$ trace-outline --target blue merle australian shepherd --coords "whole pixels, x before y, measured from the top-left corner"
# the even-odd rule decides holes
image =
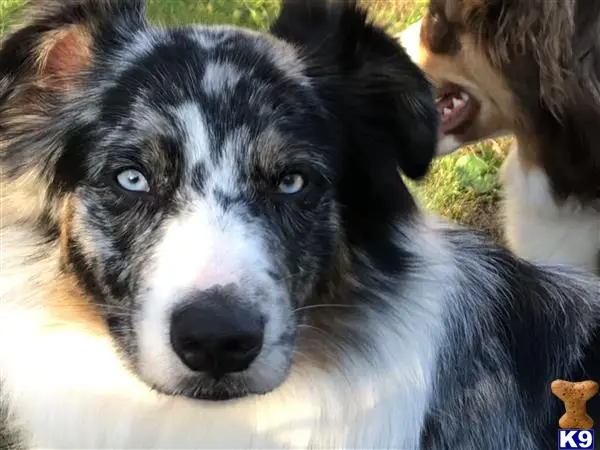
[[[39,0],[31,4],[24,23],[5,38],[0,49],[1,240],[0,375],[3,443],[28,448],[255,448],[542,449],[554,447],[563,404],[549,391],[553,379],[600,380],[600,282],[571,268],[534,267],[472,232],[453,228],[420,213],[396,168],[412,179],[424,176],[435,150],[438,121],[432,88],[394,40],[372,24],[352,1],[286,0],[268,35],[231,27],[158,28],[146,22],[142,0]],[[588,412],[600,424],[599,399],[590,402]]]

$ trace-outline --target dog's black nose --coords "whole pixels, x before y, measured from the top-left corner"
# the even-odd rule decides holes
[[[248,368],[259,354],[263,344],[264,322],[260,314],[238,300],[225,289],[213,289],[196,294],[173,312],[170,325],[170,338],[172,347],[184,364],[194,371],[208,373],[217,379],[227,373],[243,371]]]

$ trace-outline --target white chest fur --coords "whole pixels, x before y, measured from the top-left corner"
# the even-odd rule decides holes
[[[539,169],[524,170],[518,158],[518,148],[511,151],[504,164],[502,171],[506,198],[504,208],[506,236],[509,245],[516,254],[531,261],[545,263],[555,263],[579,266],[590,271],[597,271],[598,257],[600,250],[600,212],[583,208],[570,198],[559,206],[552,197],[548,180],[544,172]]]

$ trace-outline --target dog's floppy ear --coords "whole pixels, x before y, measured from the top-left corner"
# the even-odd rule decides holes
[[[105,27],[117,30],[119,23],[128,22],[128,31],[133,23],[141,25],[144,19],[144,2],[140,0],[31,0],[23,9],[24,22],[3,40],[0,49],[0,98],[3,88],[7,89],[13,81],[30,81],[42,88],[62,90],[70,88],[75,81],[78,74],[84,71],[92,61],[92,46],[95,45],[93,37]]]
[[[346,144],[354,151],[370,152],[372,156],[380,161],[378,172],[384,167],[395,172],[397,165],[410,178],[416,179],[425,175],[433,157],[437,140],[438,114],[434,101],[433,90],[423,73],[413,63],[399,44],[381,29],[367,21],[366,12],[359,8],[354,0],[283,0],[279,17],[272,27],[273,34],[296,45],[299,49],[306,64],[309,76],[313,79],[328,107],[342,122],[345,130]]]

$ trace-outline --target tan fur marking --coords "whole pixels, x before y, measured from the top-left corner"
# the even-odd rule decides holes
[[[56,325],[63,324],[71,326],[82,327],[93,334],[107,334],[108,331],[100,315],[78,284],[76,277],[71,274],[64,274],[49,289],[49,307],[57,320]],[[74,211],[73,197],[69,194],[62,203],[60,218],[60,257],[63,268],[68,262],[68,248]]]
[[[49,301],[45,306],[55,319],[49,327],[57,327],[80,328],[90,334],[102,336],[109,336],[109,332],[100,314],[79,286],[77,281],[73,275],[64,275],[51,286],[49,288]]]
[[[60,242],[60,256],[61,264],[65,266],[68,262],[68,249],[73,212],[72,198],[69,194],[65,199],[62,204],[60,218],[60,234],[59,238]]]
[[[72,25],[66,28],[48,32],[39,50],[38,59],[39,72],[41,77],[39,82],[43,87],[52,88],[64,88],[72,83],[74,77],[91,64],[92,57],[91,52],[92,38],[89,32],[85,27],[78,25]]]

